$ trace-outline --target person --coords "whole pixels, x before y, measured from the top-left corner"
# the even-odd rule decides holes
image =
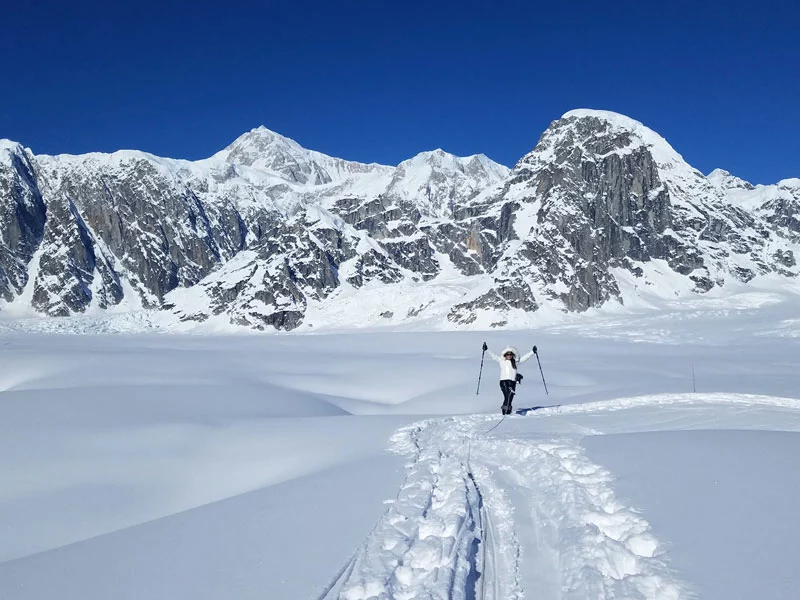
[[[489,357],[497,361],[500,366],[500,387],[504,398],[501,410],[503,415],[511,414],[513,397],[515,393],[515,389],[518,381],[521,381],[522,375],[517,372],[517,364],[525,362],[534,355],[534,349],[519,358],[518,350],[511,346],[505,347],[499,356],[493,353],[484,341],[483,346],[483,350],[487,352]]]

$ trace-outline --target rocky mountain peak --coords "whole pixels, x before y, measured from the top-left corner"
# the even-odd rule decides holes
[[[322,166],[315,163],[312,153],[294,140],[272,131],[262,125],[242,135],[213,157],[231,163],[273,172],[278,174],[293,182],[317,184],[326,183],[331,179]]]
[[[483,155],[459,157],[439,149],[422,152],[398,165],[386,192],[388,196],[402,199],[413,203],[425,216],[440,217],[452,215],[456,203],[464,203],[485,189],[496,185],[508,176],[509,169]]]
[[[634,119],[611,111],[584,109],[575,109],[566,113],[559,119],[553,122],[543,134],[535,149],[522,160],[529,163],[545,163],[564,159],[565,155],[576,152],[582,155],[594,155],[600,159],[611,154],[622,155],[646,149],[661,168],[688,167],[684,160],[662,136]]]
[[[755,189],[755,186],[723,169],[717,168],[710,172],[706,177],[709,181],[721,189],[726,190],[738,189],[751,190]]]
[[[440,149],[421,152],[415,156],[400,163],[397,168],[406,173],[425,168],[442,173],[454,173],[459,172],[474,175],[480,174],[486,177],[493,177],[502,178],[508,175],[510,169],[490,159],[485,154],[478,154],[464,157],[460,157]]]
[[[224,161],[232,164],[241,165],[274,173],[293,183],[308,185],[322,185],[341,182],[349,177],[390,170],[392,168],[375,164],[367,164],[335,158],[316,151],[306,149],[294,140],[273,131],[262,125],[244,134],[223,150],[213,156],[211,161]]]
[[[226,153],[226,157],[230,162],[247,166],[252,166],[260,159],[268,155],[280,152],[292,154],[299,156],[308,156],[309,152],[294,140],[271,130],[262,125],[253,129],[241,135],[222,151]]]
[[[11,140],[5,139],[0,139],[0,160],[9,161],[12,154],[13,155],[20,155],[24,153],[24,149],[22,145]]]
[[[800,193],[800,178],[790,178],[779,181],[777,185],[779,188],[798,193]]]

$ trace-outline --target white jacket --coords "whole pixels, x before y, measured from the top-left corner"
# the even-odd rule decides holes
[[[533,356],[534,352],[532,350],[520,357],[516,348],[510,346],[503,349],[500,356],[494,354],[491,350],[487,350],[489,357],[497,361],[500,366],[500,380],[507,380],[516,381],[517,370],[512,365],[511,361],[504,358],[504,355],[508,352],[512,352],[514,356],[515,360],[518,365],[526,361]]]

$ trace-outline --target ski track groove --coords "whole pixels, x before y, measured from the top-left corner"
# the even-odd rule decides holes
[[[495,544],[494,528],[491,516],[484,506],[482,509],[482,522],[485,526],[482,530],[484,553],[484,566],[480,576],[481,586],[481,593],[480,600],[501,600],[500,587],[500,583],[499,579],[496,575],[497,569],[497,560]],[[491,594],[487,596],[486,591],[487,581],[491,581]]]
[[[409,458],[406,478],[394,500],[349,563],[337,575],[319,600],[520,600],[524,598],[574,600],[590,598],[644,600],[677,600],[695,598],[694,593],[669,567],[665,551],[646,520],[636,510],[616,500],[612,474],[589,460],[579,443],[580,435],[533,434],[515,438],[492,424],[497,417],[478,415],[428,420],[399,429],[391,439],[392,450]],[[695,400],[684,395],[649,396],[542,409],[535,414],[545,417],[557,414],[623,410],[646,406],[722,403],[800,409],[800,400],[736,394],[722,394]],[[518,527],[528,522],[525,540],[518,539]]]
[[[337,598],[342,585],[351,575],[355,567],[356,559],[355,553],[341,568],[333,579],[316,599],[319,600],[327,600]]]

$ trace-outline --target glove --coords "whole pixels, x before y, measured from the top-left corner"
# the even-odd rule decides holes
[[[483,341],[482,350],[485,352],[488,348],[488,347],[485,341],[484,343]]]
[[[523,380],[523,376],[521,373],[517,373],[515,379],[516,383],[521,384]]]
[[[535,344],[532,349],[533,353],[536,354],[537,354],[537,347]]]

